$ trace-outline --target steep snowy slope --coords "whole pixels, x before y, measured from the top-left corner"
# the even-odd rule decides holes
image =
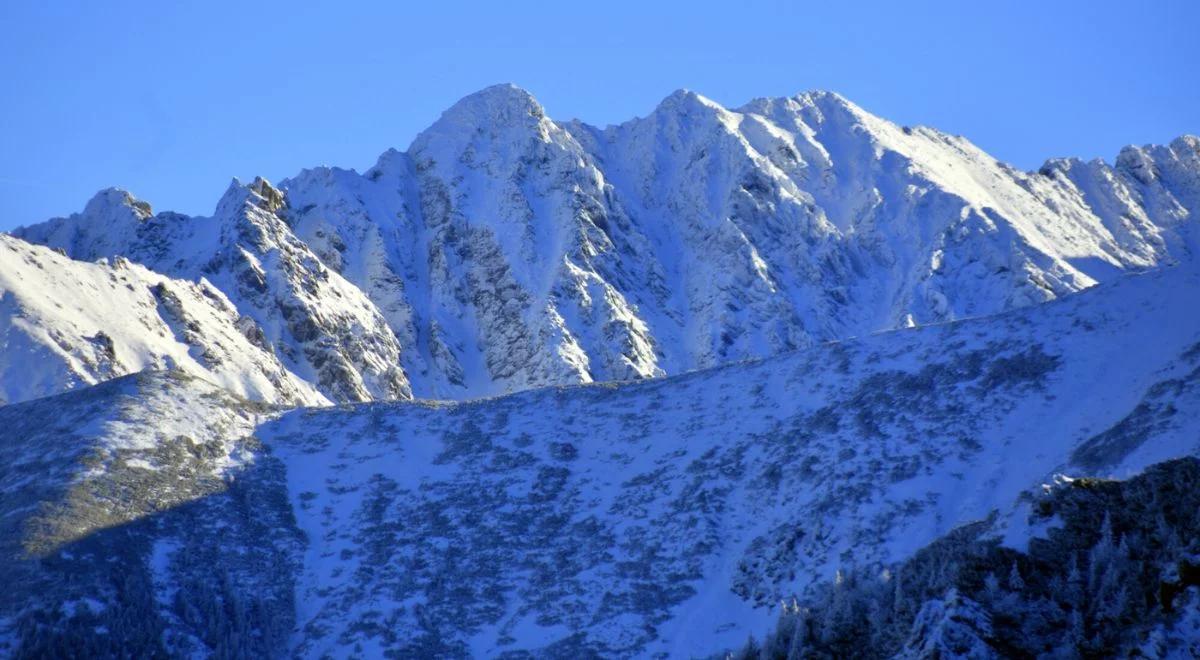
[[[417,392],[450,399],[536,384],[622,379],[678,372],[879,330],[992,313],[1074,292],[1126,270],[1135,270],[1189,256],[1176,231],[1196,212],[1200,161],[1196,138],[1181,138],[1168,147],[1125,150],[1115,168],[1097,162],[1067,176],[1072,163],[1051,163],[1042,174],[1025,174],[996,161],[965,141],[924,128],[904,129],[869,114],[834,94],[818,93],[754,102],[734,113],[690,91],[673,94],[648,117],[600,131],[579,123],[555,124],[526,91],[497,85],[458,102],[405,153],[389,152],[365,175],[330,168],[308,171],[280,185],[294,202],[296,232],[374,299],[395,310]]]
[[[1169,147],[1142,152],[1150,176],[1140,179],[1119,162],[1117,171],[1100,163],[1086,180],[1020,172],[991,158],[967,141],[926,128],[903,128],[869,114],[836,94],[817,92],[781,99],[759,99],[733,112],[692,92],[676,92],[647,117],[601,131],[577,123],[572,129],[602,164],[619,200],[655,240],[658,258],[673,254],[675,291],[685,291],[688,345],[700,365],[765,354],[809,340],[824,340],[886,329],[993,313],[1079,290],[1124,270],[1143,268],[1185,255],[1171,230],[1196,212],[1195,199],[1200,168],[1200,140],[1182,137]],[[1121,206],[1102,204],[1078,191],[1081,184],[1123,200]]]
[[[419,394],[443,399],[498,393],[540,385],[662,376],[661,351],[627,292],[641,296],[653,289],[663,301],[668,287],[660,273],[649,271],[647,246],[613,233],[630,222],[613,203],[603,178],[572,137],[547,117],[531,95],[510,86],[497,86],[463,99],[418,137],[407,153],[387,152],[365,176],[341,170],[311,170],[281,184],[294,210],[295,229],[316,251],[395,315],[390,317],[404,346],[412,348],[405,364]]]
[[[189,280],[207,279],[227,297],[241,314],[253,320],[260,330],[257,340],[275,352],[286,367],[315,386],[326,398],[340,402],[411,397],[411,391],[399,363],[400,346],[379,312],[360,290],[324,266],[302,241],[298,241],[278,214],[284,203],[280,193],[260,178],[248,186],[233,182],[210,218],[195,218],[173,213],[152,214],[148,205],[115,188],[98,193],[82,213],[13,232],[22,239],[63,249],[72,257],[83,260],[122,256],[162,274]]]
[[[318,383],[325,396],[341,401],[404,397],[410,387],[423,398],[465,399],[544,385],[632,379],[672,374],[883,330],[988,314],[1048,300],[1133,271],[1191,258],[1182,238],[1200,211],[1200,138],[1183,136],[1167,146],[1125,149],[1112,164],[1055,159],[1034,174],[998,162],[965,140],[925,128],[901,127],[874,116],[835,94],[817,92],[779,99],[759,99],[733,111],[691,92],[675,92],[644,118],[603,129],[551,120],[528,92],[502,84],[461,99],[404,152],[390,150],[366,173],[329,168],[308,169],[274,189],[264,184],[231,188],[213,220],[158,214],[119,191],[104,192],[80,215],[17,231],[19,235],[85,259],[120,254],[176,277],[206,276],[263,327],[291,370]]]
[[[32,245],[10,236],[0,235],[0,403],[10,403],[54,394],[149,368],[174,368],[207,379],[239,395],[264,402],[313,405],[327,402],[310,384],[284,369],[268,345],[256,340],[262,333],[251,319],[240,316],[228,299],[205,279],[196,283],[170,279],[119,257],[110,264],[76,262],[45,247]]]
[[[886,333],[655,381],[544,389],[467,403],[386,403],[263,414],[203,383],[167,374],[117,382],[72,394],[0,409],[0,478],[8,503],[6,538],[34,555],[0,565],[37,576],[9,583],[61,585],[6,601],[0,635],[34,650],[142,641],[178,652],[231,647],[255,650],[290,629],[289,649],[302,656],[550,654],[683,657],[735,646],[772,624],[777,600],[832,579],[838,569],[904,559],[958,525],[995,516],[990,525],[1017,547],[1031,539],[1029,496],[1056,473],[1129,476],[1158,461],[1200,453],[1200,268],[1186,265],[1127,278],[1052,302],[991,317]],[[67,445],[108,446],[122,437],[95,417],[115,408],[147,428],[170,427],[118,462],[112,449],[59,466],[79,487],[58,495],[31,478],[62,461],[42,456],[63,432],[82,436]],[[158,513],[98,532],[85,503],[116,488],[137,494],[132,502],[161,501]],[[206,551],[202,572],[188,549],[204,547],[191,532],[224,523],[230,540]],[[188,478],[166,485],[194,456],[204,459],[210,494],[194,492]],[[105,547],[130,547],[120,568],[101,560]],[[66,426],[36,423],[46,415],[62,415]],[[223,418],[241,420],[224,430],[211,426]],[[270,544],[245,545],[269,530]],[[83,530],[64,540],[53,529]]]

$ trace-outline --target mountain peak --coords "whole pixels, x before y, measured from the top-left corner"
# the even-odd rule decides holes
[[[139,200],[126,190],[115,187],[99,190],[86,204],[84,214],[90,217],[107,218],[112,217],[114,212],[130,212],[140,220],[145,220],[153,215],[151,206],[146,202]]]
[[[817,89],[801,92],[792,97],[797,100],[805,100],[817,103],[830,103],[848,106],[855,105],[842,95],[834,91]]]
[[[811,107],[817,109],[823,114],[839,114],[857,118],[870,117],[875,118],[873,115],[837,92],[822,90],[810,90],[796,95],[788,99],[804,107]]]
[[[708,111],[725,111],[725,108],[718,103],[700,94],[685,88],[675,90],[657,105],[656,112],[662,110],[677,112]]]
[[[217,215],[225,215],[230,212],[235,212],[248,202],[268,212],[274,212],[285,205],[284,194],[263,177],[257,175],[250,184],[243,184],[237,176],[232,178],[230,184],[217,206]]]
[[[1178,137],[1170,142],[1170,149],[1180,155],[1192,154],[1193,155],[1200,155],[1200,136],[1190,134],[1186,134]]]
[[[505,83],[490,86],[462,98],[444,113],[438,123],[449,122],[453,124],[468,123],[477,126],[494,122],[508,122],[528,116],[538,121],[545,116],[544,109],[529,92],[511,83]]]
[[[410,146],[409,154],[422,154],[437,161],[455,162],[472,145],[478,143],[507,143],[522,142],[531,136],[545,136],[548,120],[542,107],[530,93],[512,84],[502,84],[491,86],[463,98],[446,110],[434,124],[419,134]]]
[[[259,199],[259,206],[265,210],[273,212],[284,206],[284,197],[282,192],[271,184],[268,180],[260,176],[256,176],[254,180],[250,185],[250,189]]]
[[[389,172],[403,172],[408,156],[405,152],[400,151],[394,148],[389,148],[378,157],[374,166],[364,173],[366,177],[373,180]]]

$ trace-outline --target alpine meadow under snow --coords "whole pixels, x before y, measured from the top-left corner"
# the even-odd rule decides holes
[[[1122,150],[1113,164],[1058,158],[1029,173],[997,161],[961,137],[888,123],[834,93],[814,92],[727,109],[693,92],[674,92],[646,117],[605,128],[551,120],[528,92],[503,84],[461,99],[404,151],[389,150],[365,173],[322,166],[278,183],[234,181],[209,218],[160,212],[118,188],[99,192],[81,213],[0,234],[0,570],[0,653],[19,656],[428,657],[988,657],[1198,656],[1200,648],[1200,238],[1200,137]]]

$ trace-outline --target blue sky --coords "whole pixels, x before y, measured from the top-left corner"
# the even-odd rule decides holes
[[[403,148],[456,99],[492,83],[513,82],[531,91],[556,119],[578,118],[601,125],[646,114],[673,89],[687,87],[728,105],[812,89],[836,90],[871,111],[900,123],[929,125],[966,136],[996,156],[1030,170],[1050,156],[1113,157],[1124,143],[1164,142],[1182,133],[1200,133],[1200,39],[1200,3],[1193,0],[1147,2],[772,2],[414,3],[388,2],[30,2],[6,0],[0,11],[0,230],[80,209],[96,190],[117,184],[162,209],[209,214],[232,176],[283,179],[303,167],[322,164],[365,169],[388,147]]]

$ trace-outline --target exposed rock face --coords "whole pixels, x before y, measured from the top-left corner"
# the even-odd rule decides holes
[[[263,181],[231,187],[211,219],[158,213],[119,190],[102,191],[81,214],[16,231],[21,238],[63,249],[77,259],[122,255],[173,277],[206,277],[258,326],[286,365],[334,401],[419,397],[462,399],[545,385],[645,378],[774,354],[824,341],[896,328],[984,315],[1052,299],[1128,272],[1190,258],[1189,236],[1200,208],[1200,140],[1189,135],[1164,146],[1124,149],[1113,164],[1055,159],[1033,174],[1000,163],[960,137],[887,123],[835,94],[817,92],[752,102],[733,111],[689,91],[673,93],[648,116],[602,130],[577,122],[555,122],[524,90],[501,84],[459,101],[404,152],[389,151],[365,174],[332,168],[306,170],[275,188]]]

